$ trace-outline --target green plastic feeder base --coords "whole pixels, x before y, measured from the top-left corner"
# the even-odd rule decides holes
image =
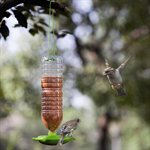
[[[59,141],[61,137],[62,136],[55,134],[57,133],[48,133],[48,135],[43,135],[36,137],[32,138],[32,140],[38,141],[43,144],[48,145],[57,145],[57,144]],[[69,142],[73,141],[76,139],[73,137],[65,137],[64,140],[63,144],[65,144]]]

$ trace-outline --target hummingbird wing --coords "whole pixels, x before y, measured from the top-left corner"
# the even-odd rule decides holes
[[[61,127],[55,132],[59,135],[66,134],[68,134],[77,128],[77,126],[80,121],[80,120],[81,119],[78,118],[68,121],[61,125]]]
[[[133,56],[129,56],[117,69],[119,72],[123,72],[122,71],[126,66],[129,61],[132,57]]]
[[[64,129],[64,133],[70,133],[76,129],[78,124],[80,120],[81,119],[77,118],[73,120],[71,120],[67,122],[66,122],[65,126],[66,124],[66,128]]]
[[[105,64],[106,68],[110,67],[110,66],[107,59],[105,59]]]

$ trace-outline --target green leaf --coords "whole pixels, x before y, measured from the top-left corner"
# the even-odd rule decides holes
[[[38,33],[38,30],[33,28],[29,30],[30,34],[34,35],[33,36]]]
[[[0,31],[1,35],[4,37],[5,41],[6,39],[9,35],[9,29],[6,24],[6,22],[7,21],[3,20],[1,25],[0,26]]]
[[[20,11],[16,10],[12,10],[17,20],[20,25],[21,26],[27,28],[27,19],[26,18]]]
[[[59,141],[61,137],[62,136],[55,134],[57,133],[50,133],[47,135],[43,135],[36,137],[32,138],[32,140],[38,141],[43,144],[48,145],[57,145],[57,144]],[[63,144],[65,144],[69,142],[73,141],[76,139],[73,137],[65,137]]]

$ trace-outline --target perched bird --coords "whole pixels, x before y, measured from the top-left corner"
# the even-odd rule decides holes
[[[117,96],[122,96],[126,95],[126,93],[123,86],[123,82],[121,74],[122,70],[124,69],[128,62],[131,58],[131,56],[129,57],[116,69],[113,68],[109,66],[107,59],[105,62],[106,68],[103,73],[103,75],[107,77],[110,84],[112,88],[113,89],[117,92]]]
[[[65,136],[72,136],[73,132],[77,127],[77,126],[80,121],[80,120],[81,119],[78,118],[68,121],[61,125],[61,126],[56,132],[57,135],[61,135],[61,139],[59,140],[58,145],[62,145],[64,140]]]

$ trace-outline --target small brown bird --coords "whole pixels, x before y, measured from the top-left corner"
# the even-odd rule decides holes
[[[105,66],[106,64],[106,69],[104,70],[103,75],[106,76],[112,88],[113,89],[117,92],[117,96],[122,96],[126,95],[126,93],[123,86],[123,82],[121,74],[122,70],[124,69],[128,62],[131,58],[131,56],[129,57],[116,69],[115,69],[111,67],[110,66],[107,61],[106,59]]]
[[[79,122],[81,121],[79,120],[81,119],[78,118],[68,121],[61,125],[61,126],[56,132],[57,135],[61,135],[61,139],[59,140],[58,145],[62,145],[64,140],[65,136],[72,136],[74,129],[75,131],[77,127]]]

